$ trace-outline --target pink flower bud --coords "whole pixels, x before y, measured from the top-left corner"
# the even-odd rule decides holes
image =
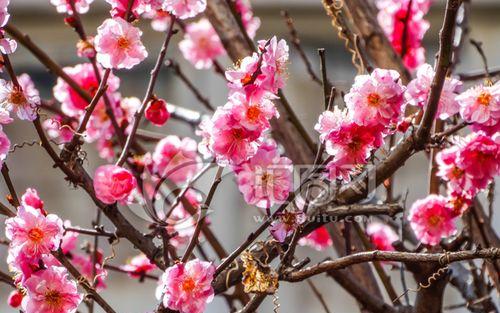
[[[127,199],[131,192],[136,188],[137,184],[135,177],[127,170],[121,167],[113,165],[104,165],[96,169],[94,180],[94,187],[97,198],[106,204],[110,204]]]
[[[20,306],[24,296],[19,290],[15,290],[10,293],[8,300],[8,304],[13,308],[17,308]]]
[[[150,121],[153,124],[157,126],[163,126],[167,121],[170,117],[170,113],[167,109],[167,104],[164,100],[160,99],[153,99],[148,105],[146,109],[145,114],[146,119]]]

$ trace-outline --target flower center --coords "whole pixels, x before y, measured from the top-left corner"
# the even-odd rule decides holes
[[[492,98],[492,95],[489,93],[484,91],[482,92],[481,92],[477,99],[477,102],[482,105],[487,106],[489,105]]]
[[[128,49],[130,45],[130,42],[126,37],[122,36],[118,39],[117,44],[120,49]]]
[[[454,178],[458,178],[462,177],[463,173],[464,175],[464,170],[460,169],[459,167],[455,166],[452,171],[452,175]]]
[[[451,200],[452,210],[455,215],[460,215],[465,204],[465,201],[461,198],[458,198]]]
[[[185,292],[191,292],[195,289],[196,285],[196,284],[193,278],[189,277],[187,277],[182,283],[182,290]]]
[[[431,215],[433,216],[429,217],[428,222],[430,225],[435,227],[440,225],[442,220],[442,218],[440,216],[436,215]]]
[[[375,107],[379,105],[380,103],[381,98],[379,94],[375,93],[370,93],[367,98],[368,104]]]
[[[208,38],[203,36],[204,37],[199,38],[198,43],[200,48],[205,48],[205,49],[209,47],[209,40]]]
[[[352,152],[353,150],[354,152],[359,151],[362,145],[362,144],[361,140],[357,139],[358,138],[353,138],[351,142],[348,145],[348,146]]]
[[[267,173],[262,174],[261,179],[261,181],[263,185],[267,185],[272,179],[272,175],[266,172]]]
[[[241,80],[241,83],[244,85],[246,85],[250,83],[252,79],[252,74],[251,76],[248,72]]]
[[[243,130],[239,128],[235,128],[237,129],[233,129],[232,132],[233,138],[236,140],[242,140],[244,137]]]
[[[23,92],[20,88],[14,87],[12,91],[9,96],[9,102],[17,106],[22,105],[25,103],[26,103],[26,98]]]
[[[282,215],[281,219],[283,223],[290,227],[292,227],[295,225],[296,221],[296,216],[294,213],[290,212],[286,212]]]
[[[49,290],[45,295],[45,302],[52,308],[58,308],[61,306],[62,298],[60,292],[56,290]]]
[[[261,112],[259,107],[255,105],[253,105],[249,107],[246,113],[247,118],[251,121],[254,122],[257,120],[260,115]]]
[[[38,228],[34,228],[28,231],[28,238],[32,241],[36,243],[37,243],[41,242],[44,237],[44,235],[43,231]]]

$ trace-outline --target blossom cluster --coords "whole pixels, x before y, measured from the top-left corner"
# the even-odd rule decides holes
[[[430,28],[430,23],[423,17],[428,13],[432,0],[377,0],[376,4],[379,10],[377,17],[378,21],[396,52],[401,56],[405,65],[412,70],[425,62],[425,50],[422,46],[422,40],[426,32]]]
[[[6,228],[5,233],[10,242],[7,260],[10,269],[15,275],[15,282],[20,289],[12,293],[8,302],[14,307],[22,306],[23,312],[30,313],[75,312],[84,296],[78,292],[76,282],[69,279],[67,271],[51,253],[59,249],[72,260],[76,268],[88,279],[93,278],[92,263],[91,258],[73,252],[76,246],[77,234],[64,232],[63,221],[56,215],[47,213],[44,208],[44,204],[35,189],[28,189],[22,197],[21,205],[17,209],[17,215],[5,221]],[[99,274],[106,275],[98,269]]]
[[[199,133],[202,137],[199,147],[200,152],[206,157],[214,157],[220,165],[230,165],[236,173],[239,188],[248,203],[264,208],[270,208],[273,204],[283,202],[287,197],[291,187],[291,162],[288,158],[280,157],[276,143],[266,139],[266,132],[270,129],[270,119],[279,116],[277,109],[273,103],[279,88],[283,87],[288,57],[288,46],[284,40],[278,40],[274,37],[267,41],[259,41],[259,52],[243,59],[237,68],[226,71],[226,76],[230,90],[228,101],[224,106],[218,107],[212,118],[202,122]]]
[[[413,204],[409,218],[411,225],[417,236],[424,244],[437,245],[441,239],[453,235],[456,231],[455,220],[463,214],[471,205],[475,196],[487,187],[500,172],[500,138],[498,118],[500,98],[500,83],[485,86],[481,85],[473,87],[458,95],[453,96],[455,92],[450,92],[453,86],[459,86],[452,77],[446,79],[440,103],[441,115],[452,116],[459,113],[465,123],[469,123],[473,132],[465,137],[453,137],[451,146],[439,152],[436,156],[436,160],[438,167],[437,175],[446,182],[447,196],[440,196],[432,195],[417,201]],[[448,108],[447,112],[443,108]]]
[[[387,135],[401,119],[405,106],[404,96],[405,88],[402,84],[398,73],[392,70],[376,69],[369,75],[358,75],[351,89],[345,96],[345,100],[347,108],[343,110],[336,107],[331,111],[326,111],[321,114],[315,128],[320,133],[320,139],[325,145],[327,153],[334,158],[327,165],[328,175],[331,180],[340,179],[347,181],[360,165],[366,164],[373,151],[379,148],[383,143],[383,137]]]
[[[462,93],[462,82],[451,76],[446,78],[438,104],[437,118],[448,120],[455,117],[461,117],[464,123],[470,124],[473,133],[464,138],[455,138],[452,146],[440,152],[436,159],[439,167],[438,176],[447,182],[447,196],[430,196],[414,203],[409,219],[417,237],[424,243],[434,245],[439,243],[440,239],[452,235],[456,230],[453,220],[467,209],[478,192],[484,189],[499,172],[499,123],[500,83],[475,86]],[[351,90],[345,96],[346,109],[335,108],[322,113],[315,128],[320,134],[319,138],[325,145],[326,151],[333,158],[327,165],[329,179],[349,181],[359,167],[365,165],[375,152],[383,143],[383,138],[397,130],[406,131],[407,127],[402,127],[406,122],[402,114],[408,104],[422,109],[426,107],[431,86],[435,73],[430,65],[422,64],[417,69],[415,78],[409,83],[407,88],[402,85],[396,72],[390,70],[376,69],[369,75],[357,76]],[[378,227],[377,235],[391,241],[385,229]]]
[[[184,30],[185,32],[184,38],[179,44],[179,48],[185,58],[190,62],[198,69],[207,69],[211,67],[217,57],[225,55],[225,50],[216,32],[207,18],[201,18],[200,20],[187,24]],[[253,15],[249,1],[245,0],[236,0],[234,4],[236,11],[241,17],[243,25],[250,38],[254,37],[260,25],[260,20]]]
[[[270,128],[270,119],[278,116],[278,112],[272,100],[277,98],[276,94],[279,88],[283,87],[288,57],[288,46],[284,40],[279,41],[274,37],[267,41],[259,41],[259,52],[243,59],[237,68],[226,71],[226,76],[230,90],[228,101],[225,105],[218,107],[212,118],[203,122],[199,133],[203,138],[198,149],[206,156],[214,156],[220,165],[238,165],[255,155],[264,138],[264,134]]]
[[[5,37],[3,29],[0,29],[0,52],[3,54],[10,54],[14,52],[17,48],[17,41]],[[8,6],[11,0],[0,0],[0,28],[4,27],[7,23],[9,21],[10,15],[8,11]],[[0,67],[0,72],[2,71],[3,65],[3,61]]]

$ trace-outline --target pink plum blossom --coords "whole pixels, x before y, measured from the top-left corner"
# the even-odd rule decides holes
[[[360,75],[356,76],[355,81],[350,91],[345,97],[346,105],[353,117],[353,121],[360,125],[370,126],[376,124],[381,124],[388,127],[391,123],[396,123],[404,109],[404,92],[405,88],[401,83],[399,73],[393,70],[376,69],[369,75]]]
[[[320,133],[320,140],[324,143],[329,134],[339,128],[344,120],[348,120],[348,111],[340,109],[338,106],[334,106],[333,111],[326,111],[322,113],[319,117],[318,123],[314,127],[316,131]]]
[[[448,206],[454,216],[462,216],[462,215],[473,203],[473,195],[464,192],[462,193],[456,191],[450,190],[448,190]]]
[[[416,74],[416,78],[409,83],[405,96],[409,104],[423,108],[427,105],[428,97],[431,86],[435,73],[430,64],[422,64],[417,69]],[[446,77],[441,94],[438,106],[437,116],[441,119],[444,120],[458,113],[459,109],[459,105],[455,98],[463,85],[458,79],[451,77]]]
[[[105,20],[102,25],[98,27],[95,39],[95,48],[97,53],[96,58],[105,68],[130,69],[144,60],[148,54],[140,39],[142,32],[120,17]]]
[[[77,46],[77,55],[82,58],[94,58],[96,54],[95,48],[93,42],[94,44],[94,37],[90,36],[88,36],[86,40],[81,40],[77,43],[76,48]]]
[[[0,0],[0,27],[4,27],[7,23],[10,17],[10,15],[8,11],[8,7],[10,0]]]
[[[88,102],[84,99],[62,79],[58,78],[57,83],[53,89],[54,96],[62,105],[63,112],[68,115],[74,117],[79,117],[88,105]],[[82,64],[79,64],[73,67],[67,67],[63,68],[64,72],[93,97],[97,91],[99,86],[99,82],[95,75],[94,69],[90,63],[86,63]],[[107,81],[108,89],[107,88],[108,95],[117,91],[120,84],[120,79],[112,74],[111,73]],[[101,98],[99,105],[104,105],[104,100]],[[102,70],[100,70],[101,74],[102,77]]]
[[[239,91],[249,84],[254,80],[253,85],[259,85],[265,79],[265,75],[257,72],[259,69],[259,61],[260,57],[257,53],[253,53],[253,54],[242,59],[237,65],[234,69],[228,69],[225,73],[226,78],[229,82],[229,87],[234,90],[238,90]]]
[[[240,164],[255,155],[260,144],[261,134],[260,130],[249,130],[239,123],[239,113],[225,106],[218,108],[213,117],[213,124],[210,143],[211,141],[210,149],[215,153],[218,164]]]
[[[410,225],[418,239],[424,244],[435,245],[439,243],[441,239],[454,235],[456,233],[455,216],[448,206],[448,201],[445,197],[437,195],[430,195],[425,198],[414,202],[411,208],[408,218]]]
[[[71,0],[50,0],[50,3],[56,7],[58,13],[67,13],[71,15],[73,14],[73,12],[70,3]],[[80,14],[84,14],[88,12],[90,4],[95,0],[74,0],[75,4],[76,11]]]
[[[0,79],[0,105],[11,112],[16,113],[19,119],[33,121],[37,115],[37,109],[40,104],[40,98],[39,93],[28,74],[23,74],[18,77],[19,87],[10,82]]]
[[[144,275],[147,274],[156,269],[156,265],[149,260],[147,256],[143,254],[139,254],[130,259],[125,265],[121,266],[122,269],[128,272],[129,276],[135,278],[140,278]]]
[[[467,136],[462,144],[458,162],[459,166],[466,172],[473,176],[477,189],[482,189],[486,187],[488,183],[492,180],[494,176],[498,175],[500,170],[500,134],[497,134],[492,137],[482,132],[477,132]]]
[[[143,17],[151,19],[151,26],[153,30],[160,32],[164,32],[168,30],[169,26],[172,21],[172,19],[171,15],[167,12],[163,10],[159,9],[160,10],[152,10],[147,12],[143,14]]]
[[[41,200],[36,189],[32,188],[28,188],[22,196],[21,199],[21,204],[24,206],[29,206],[40,211],[43,215],[47,215],[47,213],[44,209],[44,204],[43,200]]]
[[[279,40],[274,36],[268,41],[263,40],[259,41],[259,50],[263,51],[261,70],[265,78],[262,83],[265,89],[275,93],[284,86],[284,81],[287,74],[287,65],[289,57],[289,48],[285,40]]]
[[[325,168],[327,172],[327,176],[329,180],[334,181],[338,179],[342,181],[347,182],[351,181],[351,176],[354,172],[356,165],[350,158],[348,155],[343,157],[335,157],[332,161],[328,162]]]
[[[15,217],[10,218],[5,221],[6,227],[5,231],[7,238],[11,240],[11,247],[15,247],[18,251],[23,253],[30,257],[39,257],[43,254],[46,254],[56,249],[63,235],[63,222],[59,217],[53,214],[44,215],[37,209],[27,206],[20,206]]]
[[[165,0],[163,3],[162,9],[166,11],[170,12],[180,19],[185,19],[193,17],[201,13],[205,10],[207,4],[206,0]]]
[[[250,38],[254,38],[259,27],[260,27],[261,23],[260,19],[257,17],[255,17],[251,7],[250,1],[246,0],[235,0],[234,3],[237,12],[240,14],[242,22]]]
[[[53,115],[50,119],[44,120],[42,124],[47,134],[50,138],[57,139],[59,143],[63,144],[69,142],[72,138],[74,134],[75,130],[78,126],[77,121],[65,118],[60,115]]]
[[[299,245],[304,246],[310,246],[318,251],[322,251],[329,247],[333,244],[329,233],[325,226],[321,226],[313,231],[309,234],[298,241]]]
[[[479,86],[473,87],[456,97],[456,101],[460,104],[460,114],[464,120],[472,124],[473,129],[478,130],[482,130],[490,134],[500,131],[500,82],[498,82],[492,86]]]
[[[460,150],[458,146],[453,146],[439,152],[436,156],[436,162],[438,166],[438,170],[437,175],[449,183],[447,185],[449,190],[453,190],[461,193],[465,192],[476,193],[476,189],[474,185],[473,178],[470,173],[466,173],[464,169],[458,164],[460,154]]]
[[[235,92],[229,97],[229,101],[226,106],[233,114],[242,126],[249,130],[256,130],[263,131],[269,129],[270,125],[270,120],[274,117],[279,118],[279,114],[272,100],[278,98],[272,94],[273,93],[257,90],[252,92],[248,91],[244,93],[239,92]]]
[[[381,223],[375,222],[371,222],[367,227],[366,232],[370,238],[373,245],[377,250],[388,251],[394,251],[395,249],[391,244],[399,239],[399,238],[395,231],[389,226]]]
[[[278,89],[283,87],[287,72],[287,66],[289,55],[289,48],[284,40],[279,40],[275,37],[267,41],[263,40],[259,41],[259,51],[262,55],[260,56],[256,53],[243,59],[235,69],[226,71],[226,78],[228,79],[231,90],[239,90],[249,88],[255,89],[255,88],[274,93],[277,93]]]
[[[75,313],[83,298],[82,294],[78,294],[77,285],[74,281],[69,280],[67,270],[62,267],[53,267],[55,266],[34,273],[24,284],[28,295],[23,299],[22,308],[27,313]]]
[[[277,219],[273,221],[270,227],[270,231],[272,235],[277,241],[281,243],[285,242],[286,238],[291,235],[299,226],[305,222],[306,218],[305,214],[303,213],[302,209],[298,209],[294,210],[286,210],[279,214],[278,213]]]
[[[426,32],[430,28],[430,23],[423,18],[429,9],[431,0],[378,0],[376,2],[379,12],[377,17],[380,24],[396,52],[402,56],[405,65],[412,70],[425,62],[425,50],[422,46],[422,40]],[[410,10],[408,13],[408,7]]]
[[[126,200],[132,191],[136,188],[137,184],[135,177],[127,170],[119,166],[111,165],[104,165],[97,168],[94,177],[94,186],[96,197],[105,204],[113,204],[117,201],[122,201]]]
[[[39,256],[31,256],[24,253],[20,247],[10,246],[8,252],[7,263],[11,272],[14,272],[15,283],[18,284],[23,285],[26,280],[30,278],[32,274],[43,269],[47,267],[54,266],[61,266],[58,260],[51,254],[43,254]]]
[[[78,270],[81,273],[83,277],[89,281],[94,281],[93,256],[93,254],[91,255],[73,254],[71,256],[71,260],[73,264]],[[95,271],[97,279],[96,282],[97,282],[96,286],[97,290],[102,290],[106,288],[105,280],[107,276],[107,271],[102,268],[102,257],[100,261],[98,256],[96,264]],[[101,253],[99,251],[98,255]]]
[[[248,204],[255,205],[262,208],[269,208],[275,204],[283,203],[287,199],[292,187],[292,164],[291,160],[285,157],[280,157],[276,143],[271,140],[262,144],[256,154],[248,160],[234,167],[239,190],[243,195],[245,200]]]
[[[192,139],[187,137],[182,139],[174,135],[170,135],[160,140],[156,146],[152,156],[153,166],[153,172],[160,177],[166,177],[176,183],[183,182],[192,177],[199,168],[200,164],[200,159],[197,153],[197,143]]]
[[[89,121],[84,139],[86,142],[103,141],[109,142],[112,138],[114,134],[114,129],[111,120],[108,115],[106,106],[104,102],[99,101],[94,110]],[[123,112],[120,106],[120,93],[113,93],[108,96],[112,110],[116,120],[123,122]]]
[[[342,159],[351,160],[351,164],[365,164],[367,158],[369,157],[372,150],[378,148],[382,145],[382,129],[380,125],[368,126],[360,125],[354,122],[344,121],[339,127],[331,131],[326,138],[326,150],[328,154],[335,156],[336,161]]]
[[[150,121],[154,125],[159,126],[163,126],[167,121],[170,118],[170,114],[167,108],[167,102],[162,99],[155,99],[150,101],[145,111],[145,118]]]
[[[469,134],[466,138],[455,139],[455,145],[443,150],[437,154],[436,159],[438,166],[438,170],[437,175],[447,182],[448,190],[460,194],[465,194],[473,196],[480,190],[485,188],[499,172],[500,168],[500,144],[499,135],[489,136],[482,132]]]
[[[0,107],[0,126],[1,128],[3,124],[4,125],[9,124],[15,120],[11,118],[9,112],[6,108]]]
[[[125,14],[128,8],[130,0],[106,0],[106,2],[110,4],[112,8],[110,12],[112,17],[119,17],[125,19],[126,19]],[[142,4],[143,0],[134,0],[131,9],[131,13],[136,17],[138,17],[141,11]]]
[[[179,48],[185,58],[198,69],[207,69],[211,67],[215,59],[220,56],[225,54],[225,50],[217,34],[208,20],[209,19],[203,18],[198,21],[186,25],[184,39],[179,44]]]
[[[182,313],[202,313],[205,309],[206,305],[212,301],[214,297],[214,291],[211,284],[215,270],[215,268],[210,262],[206,262],[195,259],[184,263],[178,263],[168,268],[163,275],[161,279],[161,283],[157,290],[157,298],[160,299],[163,295],[163,302],[164,306],[172,310],[176,310]]]
[[[4,54],[10,54],[14,53],[17,49],[17,42],[14,40],[9,38],[3,37],[5,38],[0,38],[0,52]],[[2,71],[3,65],[4,64],[0,65],[0,72]],[[3,30],[0,29],[0,33],[3,34]]]

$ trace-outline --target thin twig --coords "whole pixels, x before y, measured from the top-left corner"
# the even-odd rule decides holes
[[[330,309],[329,309],[327,304],[323,296],[319,290],[315,285],[310,279],[306,280],[306,281],[310,287],[313,292],[320,302],[326,313],[331,313]]]
[[[118,266],[108,264],[104,264],[104,269],[110,270],[121,273],[128,274],[137,274],[134,272],[125,270]],[[155,275],[147,274],[141,274],[140,277],[142,277],[157,281],[158,281],[159,277]]]
[[[7,186],[11,197],[12,203],[17,208],[20,204],[16,191],[9,174],[9,169],[5,161],[2,166],[1,171],[2,175]]]
[[[283,280],[294,282],[301,281],[310,277],[329,271],[345,268],[351,265],[368,262],[378,261],[414,263],[435,263],[443,265],[460,261],[476,259],[488,259],[495,260],[500,258],[500,248],[490,248],[488,249],[480,249],[473,251],[465,251],[442,253],[418,253],[390,251],[378,251],[362,252],[339,258],[322,262],[316,265],[284,275]]]
[[[212,112],[216,109],[212,106],[207,98],[202,95],[202,94],[187,77],[182,71],[178,63],[171,59],[168,59],[165,63],[166,66],[173,69],[175,73],[185,84],[188,88],[195,96],[200,103],[207,109]]]
[[[291,37],[291,42],[294,46],[298,52],[303,62],[306,67],[307,72],[311,78],[314,82],[321,86],[323,81],[317,76],[312,67],[311,63],[301,45],[301,41],[299,37],[296,29],[294,25],[294,22],[287,10],[281,10],[281,14],[285,20]]]
[[[219,166],[213,182],[211,187],[207,195],[205,202],[201,207],[197,223],[191,239],[182,258],[181,262],[186,262],[190,257],[198,241],[199,236],[207,215],[207,211],[209,208],[215,194],[215,192],[222,179],[222,173],[224,169],[223,167]]]
[[[479,41],[472,39],[470,39],[470,43],[474,46],[480,55],[481,57],[484,69],[484,73],[487,75],[486,78],[487,80],[491,79],[489,76],[489,72],[488,61],[485,53],[482,47],[483,43]]]
[[[138,111],[134,115],[134,122],[130,132],[128,136],[124,147],[121,154],[116,163],[116,165],[122,166],[128,156],[128,152],[131,146],[141,119],[151,98],[153,95],[154,89],[160,70],[165,58],[167,50],[170,40],[174,33],[173,27],[175,20],[175,16],[171,16],[172,20],[167,31],[164,42],[161,49],[154,67],[151,74],[147,90],[143,100],[141,106]]]
[[[74,226],[70,227],[64,227],[65,231],[74,232],[81,234],[100,237],[99,236],[111,238],[117,238],[119,234],[105,231],[98,228],[96,228],[96,230],[81,228],[79,227]]]

